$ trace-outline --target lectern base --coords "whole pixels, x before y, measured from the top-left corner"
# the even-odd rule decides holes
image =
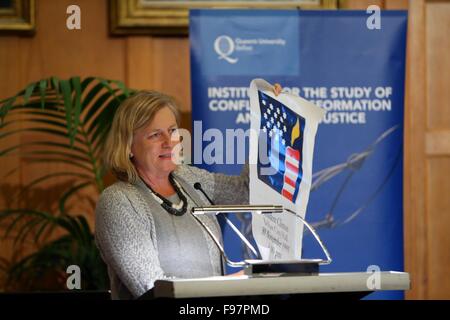
[[[209,298],[220,297],[225,298],[239,296],[243,297],[260,296],[267,298],[271,296],[283,297],[296,295],[300,298],[313,298],[327,296],[331,297],[340,296],[347,298],[353,297],[360,298],[362,294],[368,294],[374,290],[367,283],[373,275],[366,272],[357,272],[353,273],[320,273],[316,275],[294,275],[290,273],[272,274],[254,276],[214,277],[191,279],[182,279],[160,280],[155,281],[152,298]],[[407,290],[411,287],[409,273],[388,271],[377,274],[383,289],[376,290]]]
[[[273,274],[281,274],[285,273],[291,275],[318,275],[319,271],[319,264],[317,260],[313,259],[309,259],[305,260],[273,261],[250,260],[246,260],[248,266],[244,268],[244,274],[252,277],[263,276]]]

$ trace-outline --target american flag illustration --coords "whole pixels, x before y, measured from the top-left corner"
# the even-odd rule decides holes
[[[290,201],[295,204],[302,178],[302,157],[303,135],[305,124],[305,119],[281,103],[259,91],[259,103],[261,114],[260,135],[260,139],[265,136],[267,140],[267,154],[264,155],[258,154],[258,178]]]

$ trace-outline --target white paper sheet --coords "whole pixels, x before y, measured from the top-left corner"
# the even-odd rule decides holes
[[[250,204],[276,204],[292,210],[305,219],[311,183],[313,154],[316,131],[320,120],[324,116],[325,111],[306,100],[300,97],[285,93],[275,96],[271,84],[261,79],[254,79],[251,83],[249,92],[251,108],[250,159]],[[301,259],[303,226],[299,219],[288,213],[283,214],[263,215],[253,214],[252,225],[253,235],[264,260]]]

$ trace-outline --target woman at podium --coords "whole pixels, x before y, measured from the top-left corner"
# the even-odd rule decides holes
[[[97,204],[95,234],[96,242],[102,257],[107,265],[113,299],[131,299],[139,297],[153,287],[155,280],[173,278],[193,278],[223,275],[223,265],[219,251],[207,233],[188,212],[194,206],[210,205],[209,200],[194,188],[194,184],[200,183],[201,187],[215,204],[239,204],[248,203],[248,173],[245,169],[240,176],[230,176],[212,173],[195,167],[179,164],[174,160],[179,159],[180,148],[175,147],[180,143],[179,127],[180,121],[179,109],[173,98],[157,91],[141,91],[126,99],[117,110],[105,146],[104,161],[107,168],[114,174],[118,181],[103,191]],[[212,230],[218,239],[222,239],[220,227],[214,216],[204,215],[199,218]],[[282,91],[280,85],[274,85],[275,95]]]

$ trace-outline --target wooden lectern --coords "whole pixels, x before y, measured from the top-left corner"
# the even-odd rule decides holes
[[[410,277],[408,273],[388,271],[376,274],[363,272],[345,273],[321,273],[314,275],[272,274],[265,276],[261,275],[254,277],[249,276],[227,277],[218,277],[189,279],[157,280],[153,289],[140,297],[140,299],[173,298],[178,299],[200,298],[249,297],[260,298],[293,295],[301,299],[328,296],[335,298],[361,298],[370,293],[375,291],[398,290],[408,290],[410,286]],[[373,277],[378,277],[373,283]],[[378,288],[374,287],[379,284]]]

